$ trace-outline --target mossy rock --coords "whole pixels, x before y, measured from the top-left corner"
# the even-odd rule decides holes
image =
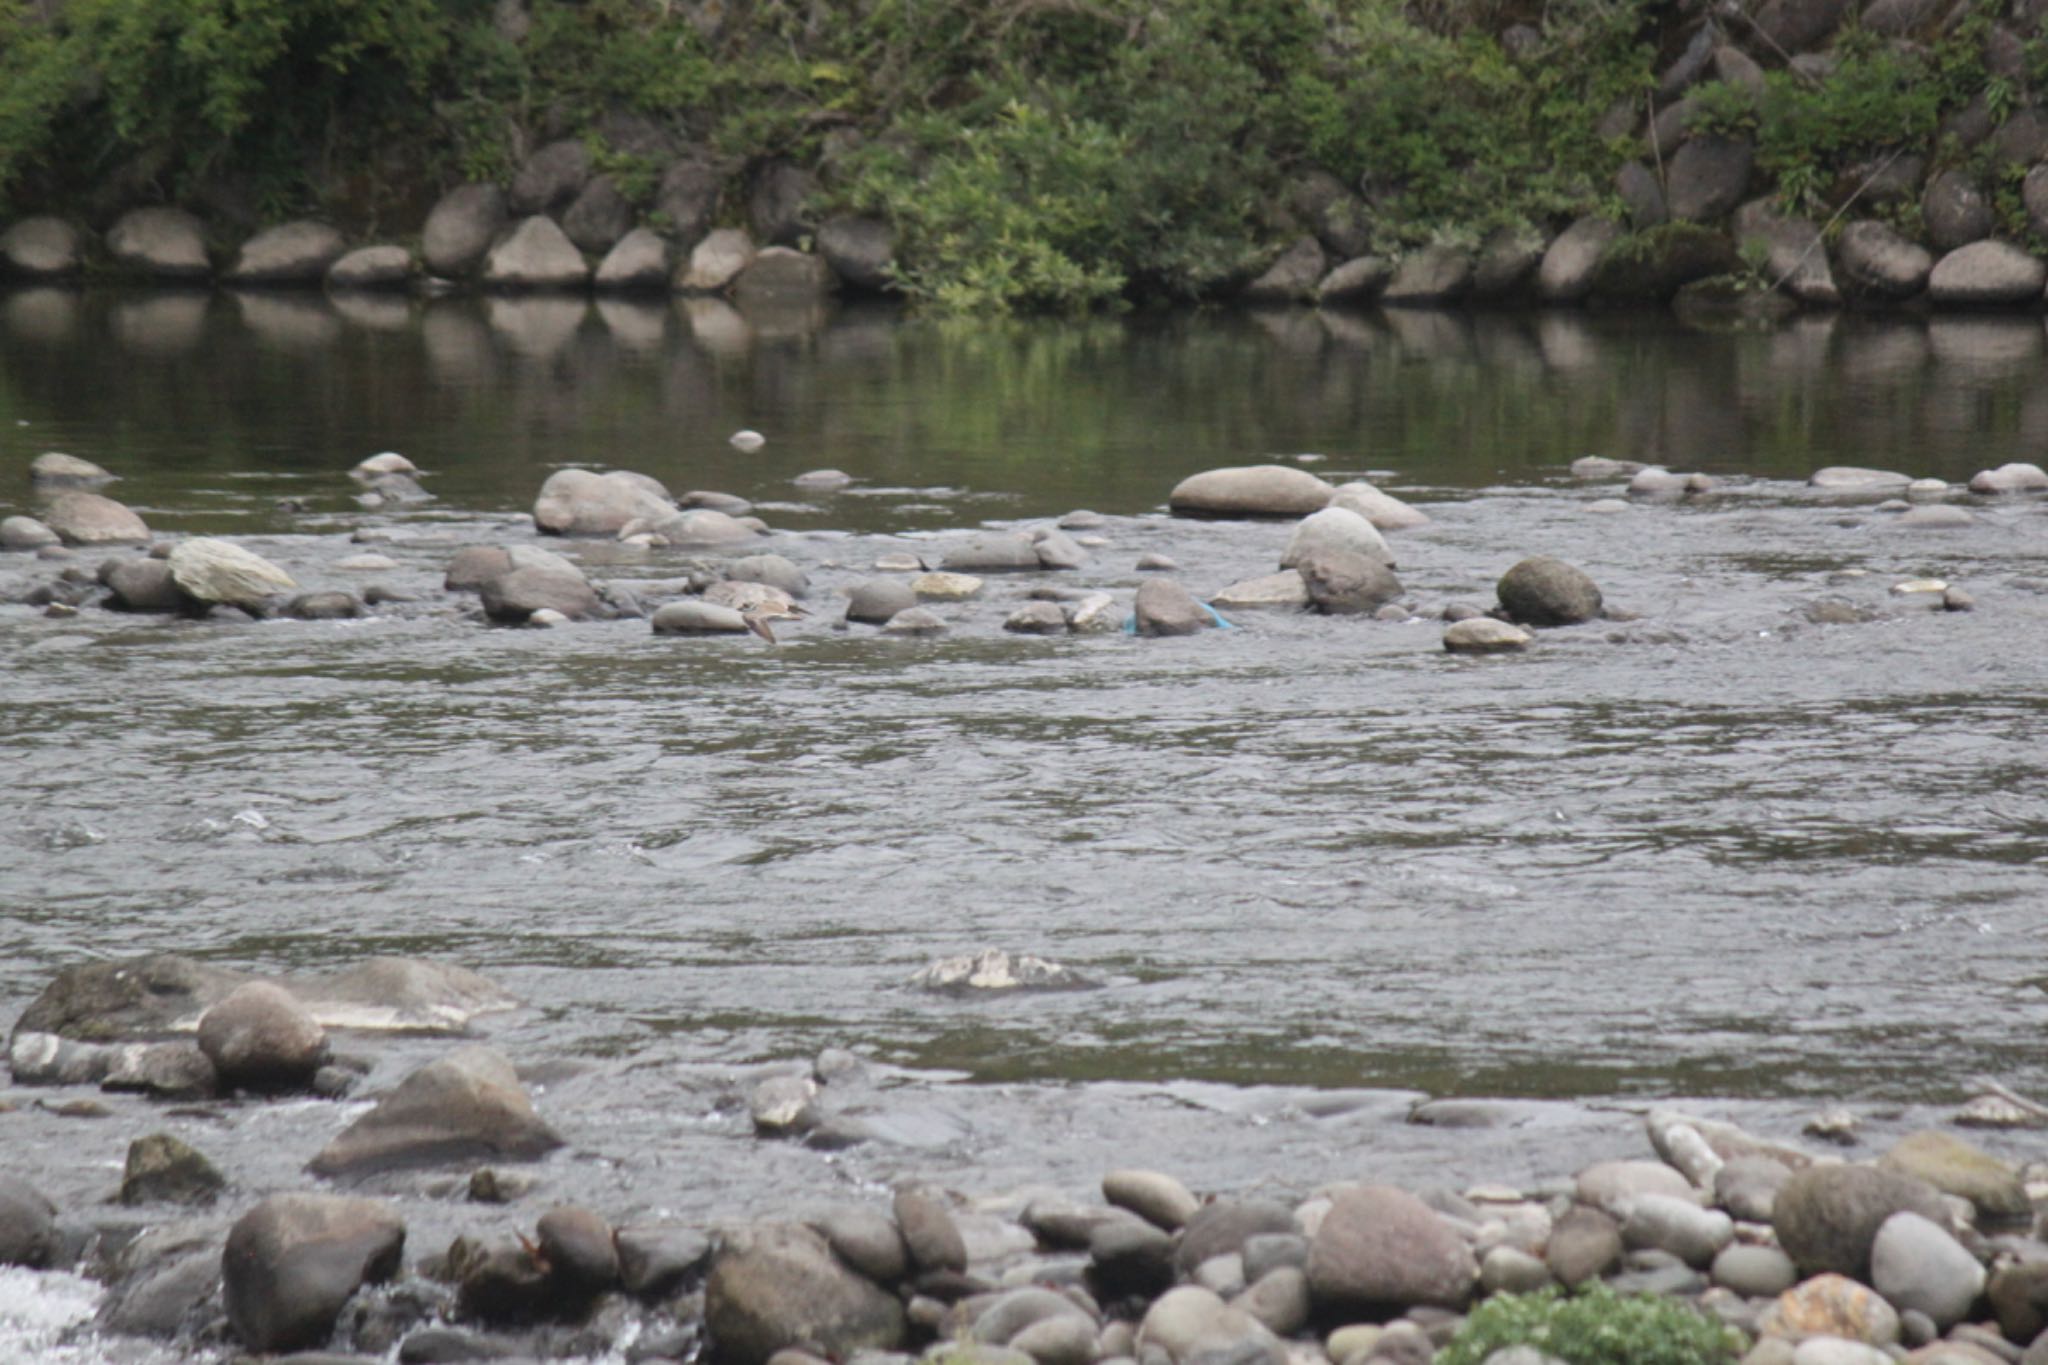
[[[1741,265],[1735,242],[1726,234],[1694,223],[1670,223],[1619,238],[1604,252],[1594,274],[1591,297],[1598,302],[1618,304],[1668,303],[1687,284],[1716,275],[1733,274]]]

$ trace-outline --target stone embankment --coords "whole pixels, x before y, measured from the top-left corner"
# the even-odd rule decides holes
[[[1533,1189],[1494,1184],[1406,1189],[1361,1178],[1282,1197],[1284,1172],[1263,1192],[1193,1191],[1167,1172],[1121,1168],[1102,1175],[1099,1199],[974,1200],[912,1180],[826,1209],[760,1210],[752,1220],[702,1226],[543,1200],[545,1161],[568,1145],[510,1060],[493,1048],[454,1036],[303,1161],[304,1188],[246,1190],[191,1145],[158,1132],[134,1140],[112,1206],[59,1208],[0,1164],[0,1266],[90,1273],[107,1285],[93,1334],[153,1339],[209,1359],[222,1347],[409,1362],[606,1355],[747,1365],[907,1364],[919,1357],[952,1365],[1197,1365],[1423,1365],[1435,1357],[1525,1365],[1555,1358],[1509,1346],[1478,1357],[1461,1335],[1469,1311],[1493,1296],[1600,1287],[1702,1314],[1713,1359],[1768,1365],[2035,1365],[2048,1358],[2048,1265],[2030,1174],[1943,1127],[1915,1131],[1869,1162],[1665,1110],[1648,1114],[1641,1158],[1599,1160]],[[20,1017],[8,1049],[15,1087],[99,1085],[177,1103],[302,1104],[351,1095],[368,1063],[332,1050],[329,1033],[397,1027],[450,1035],[513,1000],[480,976],[436,963],[386,958],[330,977],[262,979],[161,955],[64,970]],[[831,1049],[806,1068],[762,1080],[749,1099],[756,1141],[840,1145],[861,1139],[830,1119],[838,1091],[859,1088],[864,1062]],[[377,1194],[376,1176],[394,1171],[448,1171],[481,1220],[433,1245],[415,1245],[402,1204]],[[987,991],[1086,987],[1053,963],[988,954],[935,964],[917,979],[925,990]],[[2011,1105],[1965,1114],[2031,1123],[2039,1111]],[[1820,1122],[1809,1134],[1840,1140],[1843,1125]],[[620,1206],[645,1208],[655,1191],[633,1191]]]

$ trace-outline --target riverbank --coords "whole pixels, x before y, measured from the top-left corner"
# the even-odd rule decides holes
[[[1086,308],[1175,299],[1409,303],[1665,305],[1744,318],[1796,306],[2040,307],[2048,280],[2048,117],[2033,101],[2044,45],[2035,6],[1776,0],[1723,12],[1650,0],[1495,9],[1410,13],[1379,3],[985,8],[964,3],[930,24],[888,6],[855,18],[647,5],[500,4],[488,21],[393,2],[381,28],[306,6],[224,70],[197,62],[210,37],[124,17],[129,0],[103,0],[41,21],[17,15],[15,122],[0,121],[1,273],[369,288],[589,289],[812,296],[832,290],[896,293],[939,309]],[[94,175],[58,152],[100,120],[130,164]],[[411,85],[372,83],[372,59],[391,60]],[[320,82],[293,82],[308,63],[327,69]]]

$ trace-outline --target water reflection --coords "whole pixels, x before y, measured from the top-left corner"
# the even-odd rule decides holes
[[[171,357],[193,350],[204,337],[211,296],[199,291],[165,290],[121,299],[111,311],[111,329],[115,342],[123,349],[144,357]]]
[[[0,295],[0,331],[12,339],[46,345],[59,345],[72,340],[79,324],[80,302],[76,291],[58,287],[30,287]]]
[[[250,333],[267,346],[285,351],[322,351],[334,345],[342,331],[340,314],[326,298],[267,291],[238,291],[233,294],[243,323]]]
[[[581,297],[536,294],[516,297],[495,297],[486,301],[486,319],[496,338],[512,353],[530,359],[553,359],[569,346],[589,311],[589,302]]]
[[[746,354],[752,347],[755,339],[752,327],[736,309],[722,300],[709,298],[685,298],[678,303],[694,340],[706,351],[714,355],[737,356]]]
[[[414,324],[413,304],[405,296],[382,291],[348,290],[330,296],[331,305],[339,316],[352,326],[368,331],[390,332],[403,331]]]
[[[612,340],[623,350],[639,352],[660,350],[665,343],[668,311],[664,303],[601,297],[594,306]]]

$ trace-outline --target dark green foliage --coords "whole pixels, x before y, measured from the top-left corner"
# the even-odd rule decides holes
[[[1681,1302],[1645,1295],[1620,1295],[1600,1284],[1568,1297],[1553,1287],[1529,1295],[1497,1294],[1475,1309],[1437,1359],[1438,1365],[1479,1365],[1493,1352],[1525,1344],[1573,1365],[1717,1365],[1734,1361],[1745,1347],[1740,1334]]]

